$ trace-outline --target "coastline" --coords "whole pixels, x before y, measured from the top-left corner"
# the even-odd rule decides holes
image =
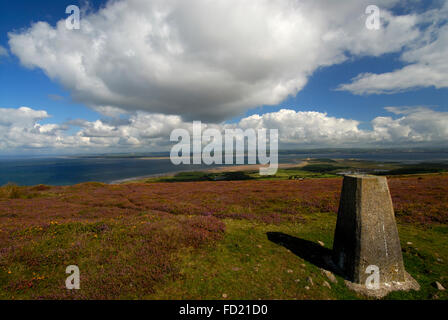
[[[107,184],[120,184],[132,182],[136,182],[140,180],[154,178],[171,177],[179,173],[190,172],[201,172],[214,173],[233,172],[244,171],[242,172],[252,171],[256,171],[263,167],[268,167],[268,165],[254,164],[249,165],[233,165],[223,166],[207,169],[185,170],[156,174],[147,175],[128,178],[111,181],[111,182]],[[278,164],[278,169],[284,169],[296,167],[296,168],[303,167],[309,163],[305,160],[298,163],[286,163]]]

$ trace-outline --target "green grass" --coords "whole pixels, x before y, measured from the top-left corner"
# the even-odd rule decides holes
[[[288,222],[274,225],[244,220],[225,219],[226,231],[220,241],[197,248],[181,246],[179,251],[173,250],[175,245],[160,250],[161,254],[142,256],[143,251],[172,242],[179,227],[177,217],[150,230],[163,237],[148,248],[133,245],[154,237],[151,233],[139,231],[139,225],[149,220],[156,224],[159,218],[145,215],[132,220],[122,219],[87,224],[83,223],[51,224],[47,229],[29,228],[12,236],[18,238],[41,239],[37,242],[30,241],[11,257],[6,272],[0,272],[0,284],[10,283],[0,294],[0,299],[56,298],[60,299],[89,297],[101,299],[115,297],[126,299],[228,299],[363,299],[347,288],[341,277],[337,276],[338,284],[331,283],[316,264],[283,246],[268,239],[268,233],[277,232],[316,243],[321,240],[327,249],[331,249],[334,229],[336,221],[334,214],[326,213],[306,214],[304,222]],[[437,280],[447,287],[448,229],[447,225],[434,225],[430,227],[400,223],[399,229],[406,269],[421,285],[421,291],[397,292],[389,294],[385,299],[448,299],[448,293],[434,289],[432,283]],[[65,267],[75,262],[88,278],[88,288],[84,277],[82,294],[64,290]],[[159,274],[159,268],[176,270],[176,276]],[[113,276],[115,286],[109,286],[106,280]],[[323,286],[324,280],[331,284],[331,289]],[[10,277],[15,276],[16,281],[11,284]],[[307,281],[312,278],[313,286]],[[121,278],[115,278],[118,272]]]
[[[333,284],[322,272],[320,263],[309,253],[328,253],[332,246],[337,208],[334,196],[338,179],[309,180],[304,182],[284,181],[263,181],[260,176],[257,181],[156,184],[110,185],[90,183],[66,187],[21,187],[10,185],[0,189],[0,299],[272,299],[365,299],[346,287],[341,277],[337,276],[338,284]],[[393,292],[384,299],[448,299],[448,291],[439,291],[432,285],[436,280],[448,289],[448,225],[439,223],[446,221],[446,176],[439,174],[390,179],[390,185],[397,209],[397,220],[406,270],[420,283],[421,291]],[[74,292],[65,289],[65,268],[70,264],[78,265],[81,271],[81,290]],[[287,179],[292,175],[302,174],[311,179],[324,174],[302,170],[303,168],[280,169],[276,179]],[[311,250],[306,251],[290,245],[292,242],[306,244]],[[199,178],[199,173],[185,173],[180,178]],[[327,281],[331,288],[322,285]]]
[[[257,180],[281,180],[298,179],[303,178],[301,179],[322,178],[330,178],[337,177],[337,174],[317,172],[305,171],[300,166],[296,168],[278,169],[277,174],[270,176],[260,176],[258,172],[255,172],[248,174],[252,177]]]
[[[390,171],[381,173],[381,174],[386,175],[398,175],[421,174],[436,173],[447,172],[448,170],[448,164],[428,163],[420,163],[422,164],[403,165],[402,167],[391,170]]]
[[[345,171],[362,172],[383,175],[398,175],[417,174],[447,172],[448,164],[427,163],[415,164],[410,165],[406,164],[344,159],[335,160],[329,159],[309,159],[307,165],[288,168],[278,168],[276,175],[263,176],[259,174],[258,170],[253,170],[234,172],[226,172],[212,173],[204,171],[180,172],[173,176],[149,178],[142,180],[147,183],[156,182],[182,182],[211,181],[222,180],[226,181],[247,180],[278,180],[320,178],[330,178],[339,176],[338,173]],[[140,179],[135,182],[141,182]]]
[[[93,223],[72,222],[60,224],[55,221],[44,227],[36,226],[12,233],[10,237],[21,241],[20,248],[9,250],[0,259],[0,299],[137,299],[153,291],[154,285],[176,277],[177,273],[174,252],[183,247],[198,248],[205,242],[209,245],[222,233],[213,231],[207,222],[194,217],[144,214],[137,216],[105,220]],[[81,272],[81,291],[70,291],[65,289],[66,267],[73,264],[78,266]],[[210,222],[215,222],[214,218],[209,218]]]
[[[347,288],[341,277],[337,276],[338,284],[332,284],[319,267],[284,247],[267,239],[267,232],[279,232],[316,243],[320,241],[324,242],[326,248],[331,249],[336,215],[320,213],[307,216],[307,223],[286,223],[278,225],[261,224],[242,220],[226,220],[226,234],[224,239],[215,246],[199,251],[186,250],[182,252],[181,274],[180,278],[157,288],[155,293],[146,297],[150,299],[222,299],[223,295],[229,299],[356,299],[363,298]],[[438,292],[431,284],[436,281],[448,284],[446,264],[437,261],[437,258],[448,261],[446,226],[436,226],[429,228],[401,224],[399,227],[406,269],[421,285],[421,291],[397,292],[389,294],[385,299],[429,299],[433,298],[448,299],[446,292]],[[331,284],[331,289],[322,285],[325,280]],[[313,286],[307,281],[310,276],[313,281]],[[407,241],[412,241],[413,245],[407,245]],[[434,247],[441,248],[434,252]]]
[[[253,179],[253,177],[247,173],[241,171],[233,172],[229,172],[211,173],[203,171],[190,171],[186,172],[182,172],[178,173],[173,176],[146,179],[145,181],[146,183],[155,182],[185,182],[208,181],[229,181],[246,180]]]

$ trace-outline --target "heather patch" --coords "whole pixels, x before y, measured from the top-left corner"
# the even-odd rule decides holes
[[[66,187],[37,186],[33,187],[7,186],[0,188],[0,299],[117,299],[149,297],[153,298],[166,297],[218,298],[225,294],[229,297],[249,298],[243,294],[249,287],[254,288],[250,298],[347,298],[352,297],[339,286],[333,293],[316,288],[306,291],[302,277],[309,276],[322,282],[319,270],[305,259],[292,256],[283,248],[274,246],[265,239],[267,232],[281,232],[295,237],[300,235],[313,242],[321,241],[330,249],[332,240],[342,181],[339,177],[326,179],[290,180],[213,181],[174,183],[139,183],[120,185],[89,183]],[[423,175],[389,178],[389,184],[399,227],[406,267],[423,285],[424,291],[414,297],[424,298],[443,297],[434,293],[430,287],[435,280],[447,286],[446,266],[447,254],[443,248],[446,241],[448,214],[448,175]],[[81,290],[68,291],[65,287],[65,268],[70,265],[78,265],[81,276]],[[175,283],[195,288],[188,296]],[[308,273],[295,267],[303,264],[315,271]],[[254,287],[254,281],[262,281],[259,288]],[[169,291],[161,290],[166,286],[171,286]],[[195,261],[203,263],[200,268]],[[296,280],[302,281],[298,288]]]
[[[224,224],[216,218],[203,216],[178,216],[150,213],[140,216],[113,219],[94,222],[75,222],[59,223],[55,221],[13,232],[11,241],[1,243],[0,262],[1,278],[0,276],[1,298],[63,299],[106,299],[137,298],[140,294],[152,294],[154,285],[178,277],[175,253],[182,248],[198,248],[211,245],[222,237],[224,230]],[[80,267],[82,291],[68,291],[65,287],[65,268],[69,265],[76,265]]]

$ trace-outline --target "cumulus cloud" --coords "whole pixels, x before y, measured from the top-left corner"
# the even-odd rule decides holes
[[[367,94],[390,94],[416,88],[423,87],[448,88],[448,2],[445,2],[444,6],[440,9],[427,12],[415,18],[418,24],[430,24],[422,34],[421,38],[410,46],[402,53],[401,58],[402,62],[406,65],[402,68],[389,72],[380,74],[368,73],[363,73],[354,78],[351,83],[341,85],[338,90],[346,90],[358,95]]]
[[[26,107],[21,107],[17,109],[9,108],[0,108],[0,150],[5,152],[22,151],[37,149],[64,153],[83,152],[102,152],[124,150],[135,147],[144,148],[151,151],[155,150],[168,149],[170,131],[181,126],[191,130],[191,124],[184,123],[179,116],[170,116],[159,114],[152,114],[137,112],[126,119],[115,119],[88,121],[80,119],[72,120],[62,124],[42,123],[42,121],[50,118],[47,112],[42,110],[36,110]]]
[[[281,148],[322,147],[362,147],[418,145],[425,146],[445,146],[448,139],[448,112],[441,112],[425,107],[386,107],[393,116],[377,117],[371,121],[371,129],[359,129],[360,122],[356,120],[333,117],[325,113],[313,111],[299,111],[284,109],[275,112],[247,117],[234,124],[223,124],[203,123],[203,129],[214,128],[222,132],[228,129],[279,129],[279,144]],[[60,153],[86,152],[139,151],[169,151],[174,144],[168,140],[173,129],[182,128],[192,132],[192,122],[184,122],[180,116],[135,112],[127,118],[90,121],[79,119],[60,124],[42,124],[42,120],[48,120],[49,116],[46,111],[22,107],[18,109],[0,109],[0,150],[7,151],[34,149],[55,150]]]
[[[268,113],[261,115],[255,115],[242,119],[237,126],[245,129],[250,128],[265,129],[278,129],[280,144],[284,146],[298,146],[317,145],[326,146],[335,144],[339,145],[344,144],[356,143],[363,139],[365,133],[357,127],[361,124],[355,120],[331,117],[324,113],[313,111],[296,111],[287,109],[283,109],[277,112]]]
[[[9,54],[7,50],[7,49],[2,46],[0,46],[0,58],[5,57],[7,57]]]
[[[429,108],[421,107],[411,108],[413,107],[388,107],[385,109],[397,115],[402,115],[397,119],[392,119],[392,117],[377,117],[372,122],[373,130],[372,139],[376,141],[391,142],[395,144],[408,143],[416,144],[421,143],[445,144],[448,140],[448,112],[438,112]]]
[[[39,124],[39,121],[49,118],[49,116],[46,111],[36,110],[26,107],[21,107],[17,109],[12,109],[0,108],[0,149],[7,150],[17,148],[40,148],[50,146],[58,146],[58,134],[63,128],[62,126],[55,124]]]
[[[365,28],[365,8],[370,4],[369,0],[334,1],[330,0],[281,0],[277,1],[203,0],[117,0],[108,2],[104,9],[83,15],[80,30],[68,30],[63,19],[54,27],[45,22],[36,23],[26,30],[9,34],[11,52],[18,56],[22,64],[31,68],[40,68],[51,78],[59,82],[71,92],[73,98],[105,114],[137,110],[168,115],[179,115],[185,120],[197,120],[217,122],[233,117],[252,107],[278,104],[290,95],[294,95],[306,85],[308,78],[317,68],[343,62],[349,56],[378,55],[398,51],[422,36],[416,25],[420,22],[415,14],[395,16],[389,10],[399,0],[379,0],[375,3],[382,8],[383,27],[378,31],[373,32]]]

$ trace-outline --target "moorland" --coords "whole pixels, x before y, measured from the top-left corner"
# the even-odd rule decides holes
[[[384,299],[448,299],[448,294],[436,288],[435,281],[448,288],[448,176],[443,166],[430,164],[404,166],[393,163],[374,163],[345,160],[314,159],[300,166],[280,169],[274,177],[259,177],[256,171],[235,172],[187,172],[168,177],[160,177],[133,181],[121,184],[85,183],[69,186],[18,186],[11,183],[0,188],[0,299],[366,299],[347,288],[341,275],[329,275],[318,258],[331,250],[342,182],[341,172],[367,172],[387,175],[395,211],[406,270],[420,283],[421,291],[393,292]],[[81,290],[67,290],[65,286],[67,265],[78,265],[81,275]]]

